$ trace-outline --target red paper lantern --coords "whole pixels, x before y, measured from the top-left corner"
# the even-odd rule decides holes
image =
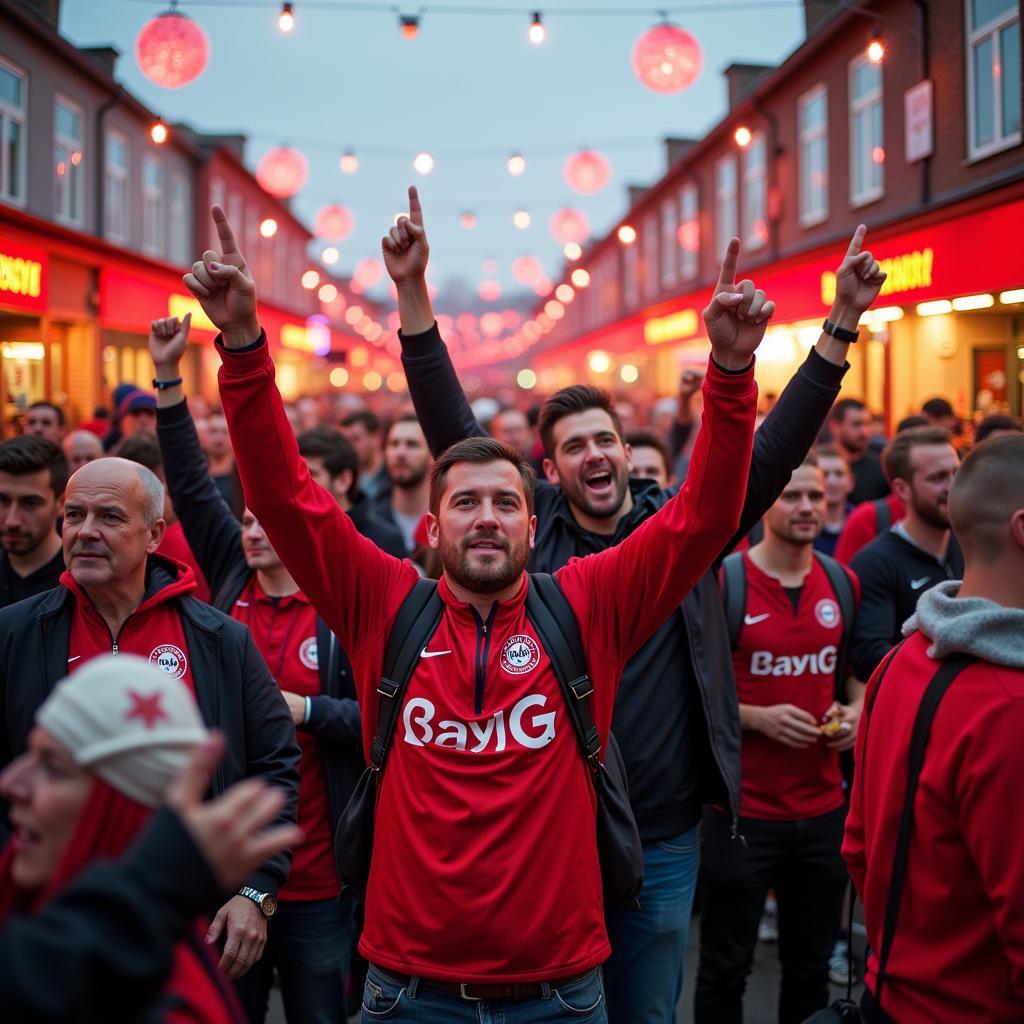
[[[587,195],[599,192],[607,185],[611,177],[611,165],[607,158],[596,150],[583,150],[569,156],[563,167],[563,176],[570,188],[579,193]]]
[[[146,77],[160,87],[174,89],[187,85],[200,76],[208,64],[210,49],[208,37],[200,25],[185,15],[172,9],[152,19],[143,26],[136,39],[136,56],[139,67]]]
[[[372,288],[381,282],[383,278],[383,269],[379,261],[373,258],[364,258],[357,263],[353,272],[353,280],[359,284],[362,289]]]
[[[555,240],[562,244],[573,242],[580,244],[584,242],[589,235],[590,227],[587,219],[583,213],[571,208],[565,208],[556,211],[552,216],[549,225],[550,231]]]
[[[702,55],[699,43],[692,35],[676,25],[666,23],[654,27],[639,37],[633,48],[632,63],[634,72],[644,86],[655,92],[670,94],[681,92],[694,83],[702,69]]]
[[[345,207],[339,204],[330,204],[321,208],[316,215],[314,223],[314,233],[321,239],[333,241],[342,241],[351,234],[355,226],[355,219],[353,214]]]
[[[307,161],[301,153],[288,147],[278,147],[267,152],[260,160],[256,172],[256,177],[259,184],[267,193],[278,198],[287,198],[296,194],[304,185],[308,177],[309,169]]]
[[[512,273],[516,280],[523,284],[529,284],[543,274],[543,267],[540,261],[534,256],[523,256],[514,260],[512,267]]]

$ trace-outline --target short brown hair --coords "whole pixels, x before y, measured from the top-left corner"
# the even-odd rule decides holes
[[[556,423],[566,416],[584,412],[593,408],[602,410],[608,414],[612,421],[616,433],[621,440],[625,439],[621,419],[615,409],[610,395],[604,390],[588,385],[572,385],[558,391],[547,399],[542,406],[539,419],[539,431],[545,455],[549,458],[554,459],[553,429]]]
[[[975,558],[987,564],[996,564],[1004,553],[1010,518],[1024,505],[1024,434],[993,438],[976,447],[967,455],[958,471],[951,489],[948,506],[950,523],[962,547],[968,566]]]
[[[465,462],[481,464],[499,461],[507,461],[516,467],[521,479],[526,499],[528,515],[532,515],[535,477],[533,468],[510,446],[491,437],[478,436],[464,439],[455,443],[436,459],[431,468],[430,481],[429,508],[434,515],[438,515],[442,495],[445,487],[448,473],[455,464]]]
[[[896,478],[909,482],[913,474],[912,460],[911,456],[913,449],[917,447],[951,445],[951,437],[948,431],[940,427],[924,426],[908,429],[896,434],[883,449],[882,460],[883,468],[890,485]]]

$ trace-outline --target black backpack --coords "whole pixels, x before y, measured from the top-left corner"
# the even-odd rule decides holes
[[[837,652],[834,693],[838,701],[846,702],[846,680],[848,656],[856,614],[856,600],[853,586],[847,573],[839,562],[832,557],[815,550],[813,555],[825,572],[841,612],[843,627],[843,633]],[[747,582],[742,552],[736,552],[726,557],[722,564],[722,593],[731,650],[736,648],[746,610]]]
[[[615,738],[610,734],[603,763],[600,757],[600,737],[593,721],[589,698],[593,690],[587,671],[578,625],[566,598],[551,574],[531,574],[525,608],[560,683],[569,716],[590,771],[597,799],[597,840],[605,898],[608,903],[636,903],[643,881],[643,863],[640,837],[629,802],[625,766]],[[387,644],[382,677],[378,690],[381,698],[377,728],[370,754],[370,761],[338,823],[335,838],[335,860],[338,873],[345,885],[364,895],[369,873],[379,784],[405,692],[418,660],[440,621],[444,609],[434,580],[419,580],[399,610]]]

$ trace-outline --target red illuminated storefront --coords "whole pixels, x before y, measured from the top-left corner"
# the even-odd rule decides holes
[[[889,275],[875,308],[865,318],[861,341],[852,349],[844,393],[861,397],[894,421],[934,395],[946,395],[963,414],[999,409],[1022,412],[1021,375],[1024,352],[1024,265],[1019,240],[1024,224],[1024,191],[1019,187],[999,203],[995,194],[869,233],[869,246]],[[700,314],[713,292],[709,287],[660,303],[534,358],[541,390],[549,391],[578,379],[583,366],[592,380],[611,387],[639,376],[641,384],[663,393],[673,393],[681,366],[706,360],[707,345]],[[815,341],[834,294],[834,272],[846,247],[840,243],[748,272],[777,304],[777,316],[758,354],[758,376],[762,391],[780,391]]]

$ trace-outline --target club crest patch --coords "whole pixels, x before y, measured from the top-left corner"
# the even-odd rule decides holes
[[[157,667],[171,678],[179,679],[183,677],[187,669],[187,660],[183,651],[174,644],[164,644],[156,647],[149,656],[149,662]]]
[[[836,602],[829,598],[825,598],[818,601],[815,607],[815,616],[818,623],[825,628],[833,628],[839,624],[840,620],[840,612]]]
[[[302,642],[299,651],[299,657],[301,662],[307,669],[314,670],[319,669],[317,637],[313,636],[308,638]]]
[[[536,668],[540,660],[540,652],[538,644],[532,637],[522,634],[516,634],[509,637],[503,645],[500,657],[500,665],[507,673],[515,675],[525,674]]]

